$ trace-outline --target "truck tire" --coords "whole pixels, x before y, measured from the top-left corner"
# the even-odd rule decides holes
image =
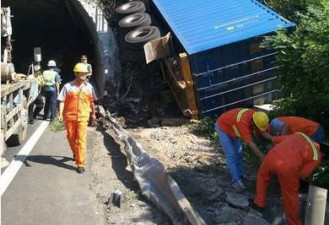
[[[149,14],[147,13],[135,13],[122,18],[119,22],[119,26],[123,32],[127,32],[134,29],[138,27],[146,26],[150,26],[151,24],[151,19]]]
[[[146,26],[142,27],[139,27],[129,32],[125,35],[125,39],[127,48],[140,49],[142,49],[144,44],[145,44],[150,41],[161,37],[158,27],[152,26]]]
[[[133,2],[128,2],[121,5],[116,8],[115,10],[119,17],[123,17],[129,14],[136,13],[141,13],[145,12],[146,8],[144,3],[140,1],[131,1]]]

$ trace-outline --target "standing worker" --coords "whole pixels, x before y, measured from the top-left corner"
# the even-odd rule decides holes
[[[271,136],[265,132],[269,121],[267,114],[263,112],[258,112],[251,109],[243,108],[237,108],[228,111],[222,114],[217,120],[215,126],[216,131],[219,137],[221,145],[227,160],[227,165],[229,169],[232,179],[232,183],[233,187],[239,190],[245,189],[245,186],[242,180],[243,174],[242,147],[241,138],[249,146],[252,152],[262,160],[264,155],[253,141],[251,134],[255,131],[261,134],[264,138],[271,139]]]
[[[30,124],[34,124],[34,121],[39,114],[43,108],[44,104],[41,94],[41,89],[44,84],[40,65],[35,65],[34,68],[34,74],[29,75],[27,78],[33,80],[31,79],[35,79],[37,82],[38,87],[34,87],[33,95],[37,97],[35,99],[34,101],[30,103],[28,110],[28,116],[29,122]],[[32,86],[31,89],[32,91]]]
[[[319,143],[324,142],[324,130],[320,124],[316,122],[309,120],[305,118],[292,116],[287,116],[289,117],[278,117],[274,119],[270,122],[269,129],[270,134],[275,136],[282,135],[292,134],[296,132],[301,132],[305,134],[311,138],[314,141]]]
[[[258,172],[256,192],[256,196],[251,206],[253,208],[259,210],[265,207],[266,203],[266,192],[272,175],[276,175],[280,185],[283,205],[287,221],[289,225],[302,225],[299,214],[300,210],[299,196],[299,179],[306,179],[321,162],[320,145],[314,142],[305,134],[299,132],[294,134],[274,138],[274,144],[278,143],[268,152],[261,165]]]
[[[82,63],[77,63],[74,68],[75,78],[74,80],[66,84],[65,84],[58,97],[58,101],[60,101],[59,110],[59,119],[60,121],[64,120],[65,125],[67,132],[67,138],[69,142],[77,168],[77,173],[82,173],[86,170],[84,168],[86,164],[86,148],[87,130],[87,126],[90,114],[92,111],[92,119],[95,120],[96,119],[95,114],[94,103],[93,101],[97,99],[94,95],[94,89],[90,83],[86,82],[86,78],[88,73],[87,66]]]
[[[56,62],[53,60],[49,60],[48,65],[47,63],[48,69],[43,72],[43,76],[44,84],[43,90],[45,97],[46,103],[45,101],[44,115],[43,119],[46,120],[48,117],[49,111],[50,113],[50,120],[51,122],[55,118],[57,109],[56,104],[56,98],[59,92],[59,90],[60,78],[58,74],[54,69],[56,66]]]
[[[90,78],[92,74],[92,68],[91,64],[89,64],[87,60],[88,60],[86,55],[82,55],[81,58],[81,63],[85,64],[87,67],[88,72],[87,75],[87,79],[91,79]]]
[[[90,82],[90,78],[92,75],[92,68],[91,64],[88,63],[87,55],[81,55],[81,59],[80,57],[81,63],[82,63],[86,65],[87,67],[88,72],[87,75],[86,81],[89,82]],[[95,125],[96,121],[92,119],[92,115],[90,115],[89,122],[88,121],[88,126],[91,126],[96,125],[96,123]]]

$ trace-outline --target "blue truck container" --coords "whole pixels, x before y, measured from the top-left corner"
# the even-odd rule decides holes
[[[276,81],[274,60],[276,55],[276,51],[259,48],[259,46],[264,36],[272,34],[279,29],[288,29],[293,28],[295,24],[287,20],[269,8],[257,1],[251,0],[205,0],[201,1],[193,0],[152,0],[156,9],[168,26],[174,37],[181,47],[187,54],[192,79],[198,117],[219,115],[224,111],[236,107],[245,107],[275,99],[279,96],[279,91],[276,87],[275,82]],[[177,99],[182,99],[182,96],[177,96]],[[174,95],[180,95],[178,91]]]

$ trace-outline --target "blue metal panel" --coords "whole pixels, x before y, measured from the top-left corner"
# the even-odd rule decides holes
[[[160,12],[182,44],[185,49],[190,55],[232,43],[273,32],[280,28],[286,28],[295,26],[295,24],[287,20],[255,0],[205,0],[201,1],[195,0],[153,0]]]
[[[273,85],[275,82],[275,71],[276,67],[273,62],[277,53],[273,50],[265,49],[258,49],[258,51],[252,51],[250,47],[259,45],[262,39],[261,37],[255,37],[249,39],[195,54],[189,56],[191,68],[194,80],[194,85],[197,105],[201,116],[207,116],[218,115],[225,111],[234,107],[248,107],[253,105],[255,99],[263,98],[265,101],[275,99],[279,94],[279,90]],[[263,91],[255,93],[256,86],[261,86]],[[259,61],[259,67],[257,66]]]

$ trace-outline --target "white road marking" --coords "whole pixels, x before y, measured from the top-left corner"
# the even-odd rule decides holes
[[[37,142],[39,138],[40,138],[44,131],[47,127],[49,123],[48,121],[43,121],[39,126],[38,128],[33,134],[16,156],[11,162],[9,165],[1,175],[0,180],[0,198],[6,190],[24,162],[27,157],[30,153]]]

